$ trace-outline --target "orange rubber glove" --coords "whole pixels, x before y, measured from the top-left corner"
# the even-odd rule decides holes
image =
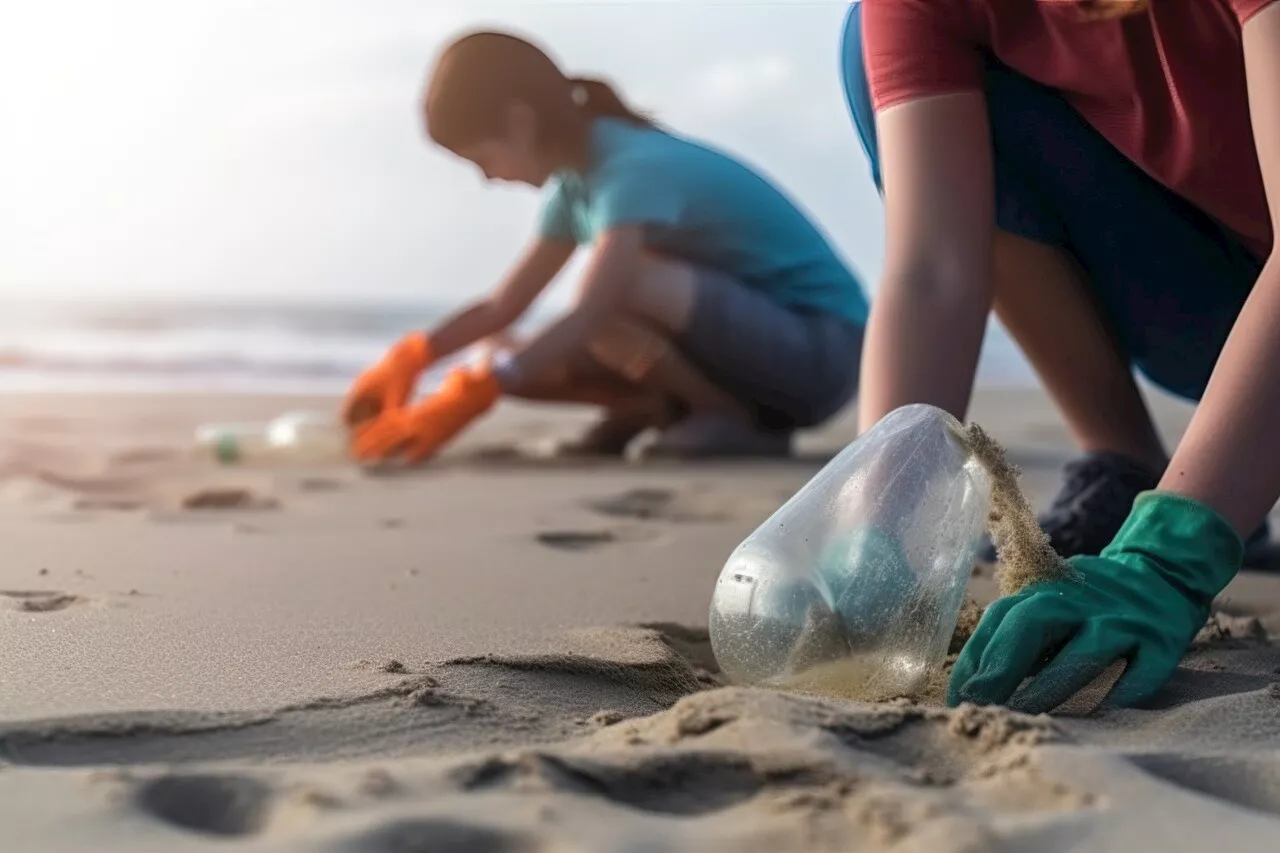
[[[412,407],[386,410],[371,423],[357,431],[350,449],[353,457],[360,462],[377,462],[394,458],[411,463],[421,462],[433,455],[476,419],[488,411],[498,399],[501,392],[496,378],[487,370],[474,371],[464,368],[457,368],[449,373],[437,391]]]
[[[358,427],[378,417],[386,411],[402,408],[410,397],[419,376],[434,361],[431,345],[425,333],[415,332],[403,337],[376,363],[359,376],[348,393],[342,409],[342,419],[349,429]]]

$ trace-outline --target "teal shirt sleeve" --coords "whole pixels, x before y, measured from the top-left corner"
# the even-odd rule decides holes
[[[644,168],[643,164],[619,164],[598,177],[591,204],[592,229],[598,235],[612,228],[634,225],[678,226],[682,220],[685,204],[683,194],[656,170]]]
[[[549,242],[578,244],[579,240],[573,226],[572,205],[562,184],[557,183],[548,195],[543,203],[539,216],[537,233],[540,238]]]

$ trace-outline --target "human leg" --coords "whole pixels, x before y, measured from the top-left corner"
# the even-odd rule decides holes
[[[1090,285],[1074,258],[1061,247],[1065,236],[1059,216],[1044,204],[1035,190],[1000,158],[1001,147],[1011,147],[1010,139],[994,140],[998,230],[993,250],[995,312],[1023,352],[1064,417],[1073,436],[1082,449],[1127,455],[1157,470],[1164,466],[1165,454],[1132,375],[1127,357],[1122,353],[1089,292]],[[841,56],[847,106],[869,161],[873,180],[880,187],[879,155],[873,108],[863,59],[860,4],[853,4],[847,14]],[[991,102],[992,113],[1003,105]]]
[[[774,302],[770,297],[719,271],[689,265],[676,259],[654,259],[627,307],[637,315],[663,329],[689,360],[715,384],[746,406],[758,421],[778,429],[789,430],[813,426],[830,417],[852,398],[856,388],[861,342],[861,329],[835,316],[801,311]]]
[[[860,357],[861,329],[834,316],[791,309],[724,273],[669,258],[652,257],[628,304],[629,311],[668,334],[691,365],[744,407],[749,420],[727,424],[721,413],[691,412],[689,419],[667,431],[657,448],[715,444],[717,435],[725,453],[772,454],[786,453],[795,429],[816,425],[837,412],[854,394]]]
[[[634,439],[648,429],[666,427],[680,410],[673,398],[650,390],[601,363],[587,348],[566,360],[561,370],[553,372],[536,383],[524,385],[511,395],[517,398],[532,401],[593,405],[603,409],[601,417],[580,435],[562,444],[558,451],[564,455],[603,457],[621,457]]]

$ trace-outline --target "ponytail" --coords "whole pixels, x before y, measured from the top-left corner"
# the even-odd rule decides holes
[[[573,99],[583,113],[591,119],[602,118],[610,118],[619,119],[640,126],[653,127],[656,123],[648,116],[637,112],[629,108],[612,86],[602,80],[583,77],[575,77],[568,79],[573,88]]]
[[[612,118],[647,127],[657,126],[650,118],[630,109],[608,83],[594,78],[568,78],[542,49],[520,37],[498,32],[475,32],[461,37],[445,49],[435,65],[423,96],[423,112],[431,139],[457,154],[478,141],[505,133],[508,107],[516,100],[530,107],[537,117],[538,145],[545,151],[555,151],[557,157],[580,158],[589,140],[590,122],[597,118]]]

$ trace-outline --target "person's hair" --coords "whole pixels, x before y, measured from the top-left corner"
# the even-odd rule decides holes
[[[582,156],[591,119],[612,118],[652,127],[651,119],[630,109],[608,82],[592,78],[567,77],[545,51],[520,37],[497,32],[475,32],[459,38],[447,47],[437,60],[424,93],[422,106],[429,136],[438,144],[455,153],[468,146],[504,134],[508,106],[516,101],[526,104],[536,116],[539,149],[573,159]]]

